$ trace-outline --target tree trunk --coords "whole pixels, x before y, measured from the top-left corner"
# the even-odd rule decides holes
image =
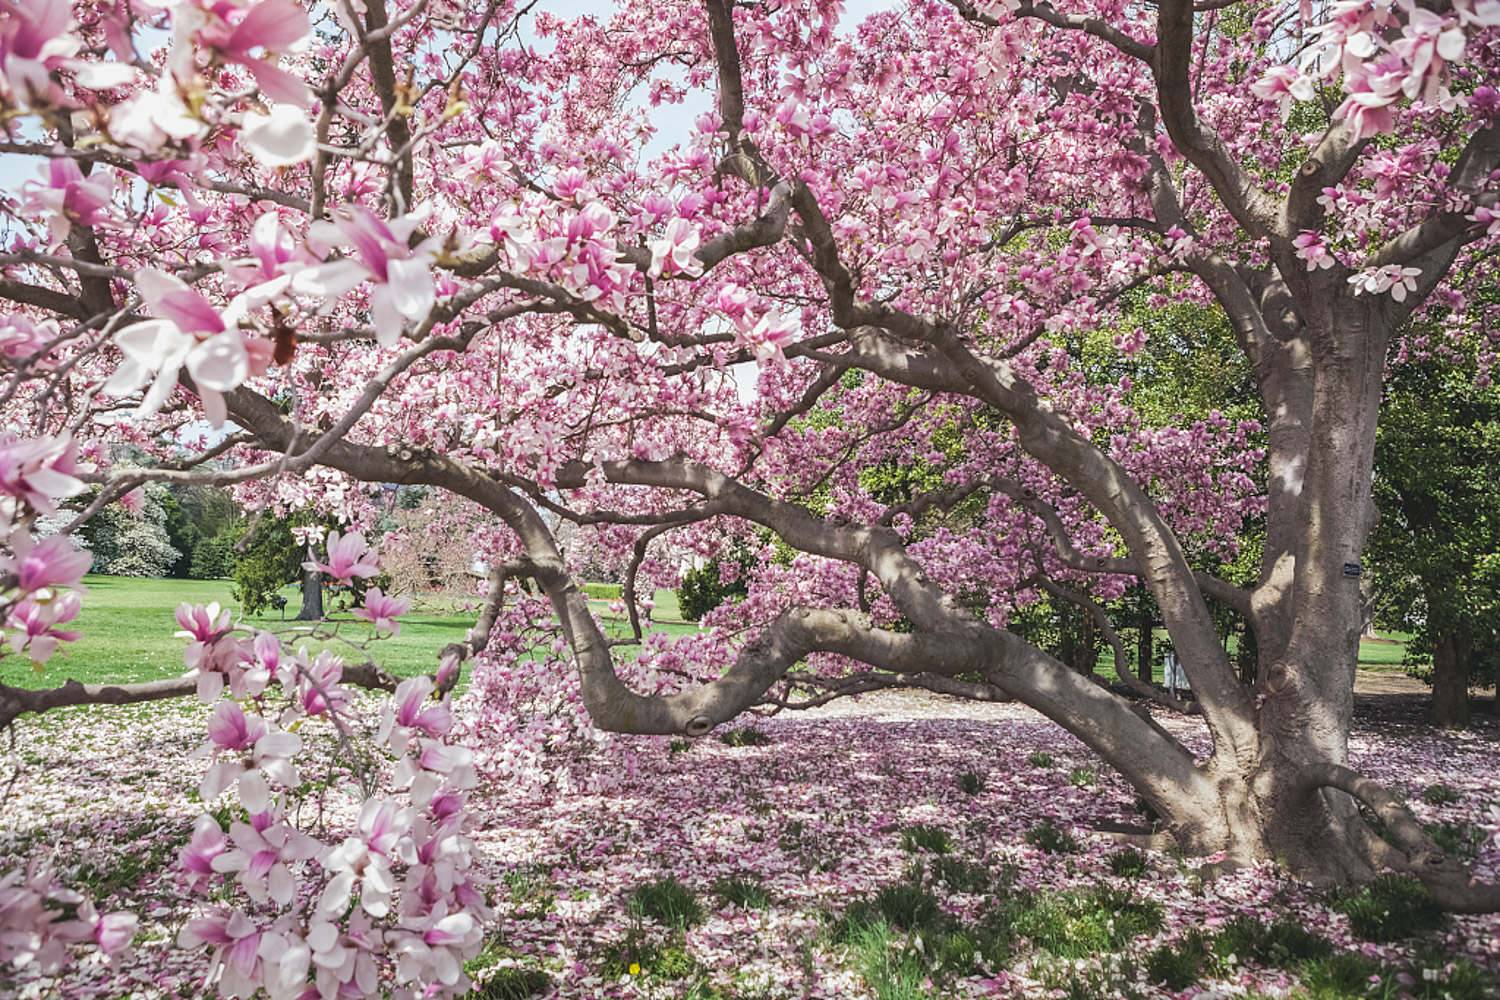
[[[1141,680],[1147,683],[1153,683],[1153,633],[1154,617],[1147,602],[1142,598],[1138,622],[1137,653],[1137,672]]]
[[[1444,631],[1437,637],[1434,647],[1433,693],[1430,709],[1430,720],[1434,725],[1447,728],[1459,728],[1467,726],[1470,720],[1468,689],[1469,662],[1472,644],[1468,636],[1456,631]]]
[[[324,616],[324,610],[321,577],[321,572],[315,569],[304,569],[302,577],[302,606],[295,620],[300,621],[312,621],[321,620]]]

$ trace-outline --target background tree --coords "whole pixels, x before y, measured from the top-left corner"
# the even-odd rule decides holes
[[[168,517],[165,505],[171,504],[171,494],[166,488],[154,483],[142,489],[128,508],[124,503],[107,504],[94,513],[83,526],[80,533],[93,556],[92,572],[102,574],[139,577],[165,577],[183,554],[171,544],[167,530]]]
[[[1403,366],[1388,382],[1376,452],[1374,495],[1381,517],[1372,536],[1369,560],[1377,582],[1378,621],[1385,627],[1410,631],[1406,662],[1433,683],[1431,719],[1440,726],[1466,726],[1470,717],[1469,688],[1493,682],[1500,662],[1500,462],[1500,388],[1476,377],[1472,362],[1457,365],[1432,357]]]

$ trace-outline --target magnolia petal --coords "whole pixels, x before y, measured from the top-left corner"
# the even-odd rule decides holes
[[[269,116],[247,111],[244,117],[244,127],[240,134],[242,144],[263,165],[274,168],[288,166],[309,160],[315,151],[315,131],[312,123],[302,109],[290,104],[278,104],[272,107]]]

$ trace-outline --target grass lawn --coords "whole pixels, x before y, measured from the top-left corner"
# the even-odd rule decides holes
[[[72,626],[83,635],[77,642],[64,644],[41,674],[34,673],[25,659],[9,656],[0,661],[0,683],[29,687],[52,686],[69,678],[88,683],[125,683],[173,677],[182,674],[185,641],[176,637],[175,609],[180,602],[203,603],[215,601],[238,612],[228,580],[150,579],[89,575],[83,609]],[[467,610],[451,599],[430,598],[418,601],[410,614],[401,617],[401,635],[369,644],[366,650],[349,645],[369,642],[372,627],[345,611],[331,614],[327,622],[339,637],[330,643],[352,661],[370,659],[400,677],[435,670],[437,652],[448,643],[462,640],[473,624],[479,605]],[[659,591],[656,595],[656,627],[680,634],[695,631],[697,626],[680,621],[675,592]],[[299,623],[284,620],[279,612],[271,611],[260,617],[245,617],[245,624],[273,629],[293,643]],[[606,601],[592,601],[593,606],[612,636],[628,634],[628,621],[609,615]],[[295,587],[284,589],[290,617],[301,604]]]
[[[1361,637],[1357,662],[1360,669],[1378,672],[1391,672],[1404,673],[1402,665],[1409,634],[1398,632],[1381,632],[1379,638],[1373,639]],[[1171,640],[1165,629],[1157,628],[1153,630],[1156,656],[1155,672],[1158,682],[1162,677],[1161,657],[1162,651],[1171,647]],[[1113,676],[1114,670],[1113,660],[1105,653],[1101,651],[1095,671],[1108,676]],[[1237,651],[1239,637],[1232,635],[1227,640],[1227,651],[1232,659]],[[1132,639],[1127,645],[1133,653],[1134,647]]]

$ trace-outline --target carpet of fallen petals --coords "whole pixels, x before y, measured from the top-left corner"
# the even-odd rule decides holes
[[[1167,917],[1160,933],[1132,944],[1138,954],[1195,928],[1214,929],[1238,914],[1290,915],[1340,946],[1403,962],[1402,946],[1360,943],[1320,896],[1268,866],[1204,881],[1191,861],[1151,853],[1149,871],[1129,883],[1111,874],[1103,859],[1119,845],[1090,830],[1102,822],[1138,822],[1132,793],[1079,742],[1020,705],[969,705],[928,696],[884,695],[797,716],[752,721],[767,742],[735,747],[711,737],[689,745],[660,738],[618,740],[563,769],[549,787],[485,785],[474,800],[482,825],[474,832],[499,909],[488,966],[543,969],[552,983],[542,995],[561,997],[867,997],[873,994],[825,927],[850,902],[900,878],[911,860],[899,831],[916,824],[942,827],[961,857],[989,866],[1014,865],[1019,874],[1013,893],[1114,883],[1163,905]],[[98,895],[105,906],[138,911],[142,926],[131,955],[114,965],[86,961],[63,981],[0,981],[0,994],[109,998],[201,995],[202,956],[178,951],[173,942],[184,915],[175,885],[175,858],[199,809],[189,794],[204,763],[189,757],[202,740],[203,706],[187,702],[110,711],[64,712],[20,722],[5,768],[17,770],[0,814],[0,868],[26,858],[52,856],[65,876]],[[1417,724],[1409,711],[1385,711],[1365,703],[1352,746],[1355,765],[1408,794],[1422,820],[1472,823],[1485,831],[1475,870],[1500,877],[1500,853],[1491,810],[1500,800],[1500,728],[1491,720],[1462,735],[1439,733]],[[617,969],[622,942],[668,933],[631,914],[626,900],[637,885],[672,874],[696,892],[707,913],[681,940],[701,983],[696,994],[644,967]],[[1453,918],[1438,940],[1443,951],[1500,974],[1500,917]],[[947,985],[942,995],[1011,997],[1047,995],[1024,959]],[[1283,971],[1248,968],[1236,978],[1193,987],[1179,996],[1277,995],[1291,984]],[[721,904],[709,889],[717,879],[734,875],[758,880],[772,901],[759,910]],[[1049,855],[1027,844],[1024,834],[1046,818],[1078,837],[1081,851]],[[1456,801],[1430,806],[1418,793],[1437,782],[1457,790]],[[1194,720],[1163,720],[1189,742],[1203,739]],[[944,901],[958,915],[984,901],[954,893]],[[965,771],[979,776],[984,788],[971,795],[959,786]],[[1097,773],[1095,783],[1069,781],[1081,767]],[[341,823],[338,801],[328,801],[326,823]],[[336,756],[330,744],[319,751],[334,773]],[[1053,756],[1049,767],[1032,763],[1038,750]],[[1141,983],[1142,995],[1172,995]]]

